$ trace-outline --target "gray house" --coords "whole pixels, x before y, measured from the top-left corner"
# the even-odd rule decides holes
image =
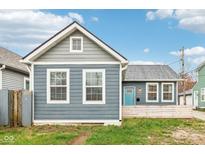
[[[127,59],[120,54],[79,24],[74,22],[56,34],[23,58],[22,62],[26,64],[30,69],[31,90],[33,91],[33,124],[40,124],[65,123],[95,123],[114,124],[118,125],[121,123],[123,111],[123,105],[134,107],[141,104],[170,105],[172,106],[177,104],[177,84],[178,78],[176,73],[167,65],[128,65]]]
[[[176,105],[178,101],[177,81],[179,81],[178,75],[167,65],[128,65],[128,67],[126,70],[124,74],[123,81],[123,104],[124,106],[145,105]]]
[[[24,57],[22,62],[26,63],[31,68],[31,89],[34,95],[33,100],[33,120],[34,124],[57,123],[94,123],[115,124],[119,124],[122,118],[121,114],[122,104],[121,91],[122,85],[122,72],[127,64],[128,60],[121,55],[79,24],[74,22],[59,32],[51,38],[42,44],[33,51]]]
[[[25,64],[20,63],[20,61],[22,57],[15,53],[4,48],[0,47],[0,91],[1,89],[16,90],[29,89],[29,73],[27,69]]]

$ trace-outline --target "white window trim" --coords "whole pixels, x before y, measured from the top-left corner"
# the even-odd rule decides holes
[[[30,79],[28,77],[24,77],[24,90],[26,90],[26,81],[29,81],[29,90],[30,88]]]
[[[175,88],[174,83],[170,83],[167,82],[163,83],[161,85],[161,98],[162,102],[174,102],[174,90]],[[172,86],[172,100],[164,100],[163,98],[164,88],[163,90],[163,85],[167,85],[165,84],[171,84]]]
[[[153,82],[147,82],[146,85],[146,102],[157,102],[158,104],[159,100],[159,83]],[[148,86],[151,85],[157,85],[157,99],[155,100],[149,100],[148,97]]]
[[[83,69],[83,84],[82,82],[83,86],[83,104],[105,104],[105,69]],[[102,72],[102,101],[86,101],[86,72]]]
[[[72,37],[70,37],[70,52],[75,53],[79,53],[83,52],[83,37],[79,37],[75,36],[77,37],[74,36]],[[81,50],[74,50],[72,49],[73,39],[81,39]]]
[[[70,70],[68,69],[47,69],[47,104],[62,104],[60,103],[64,104],[68,104],[70,103],[69,99],[70,101],[70,95],[69,97],[70,89],[70,79],[69,81],[70,77]],[[67,80],[66,78],[67,82],[66,80],[67,86],[67,94],[66,96],[67,100],[50,100],[50,72],[67,72]]]
[[[205,102],[205,100],[202,100],[202,89],[204,89],[205,91],[205,88],[201,88],[200,94],[201,96],[201,102]]]

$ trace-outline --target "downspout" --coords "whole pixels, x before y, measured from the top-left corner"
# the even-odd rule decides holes
[[[6,65],[2,65],[0,68],[0,89],[2,89],[3,80],[2,77],[2,70],[6,68]]]

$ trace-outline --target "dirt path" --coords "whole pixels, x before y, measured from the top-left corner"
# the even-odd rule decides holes
[[[85,143],[87,139],[91,134],[90,132],[84,132],[80,133],[80,135],[73,139],[69,144],[74,145],[81,145],[85,144]]]

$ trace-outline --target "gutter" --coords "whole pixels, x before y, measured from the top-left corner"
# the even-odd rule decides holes
[[[6,65],[2,65],[0,68],[0,91],[2,88],[2,81],[3,83],[2,78],[2,70],[6,68]]]

